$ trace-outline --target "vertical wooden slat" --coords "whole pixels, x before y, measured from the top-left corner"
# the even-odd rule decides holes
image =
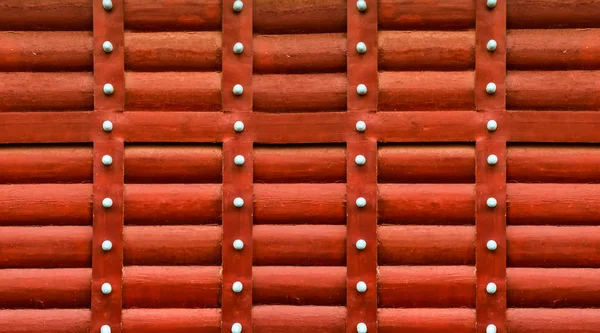
[[[252,138],[256,129],[246,119],[252,107],[252,0],[244,0],[242,12],[233,11],[234,0],[225,0],[222,9],[222,104],[225,115],[223,123],[223,203],[222,226],[223,233],[222,242],[222,333],[230,333],[235,322],[241,324],[243,332],[252,332],[252,259],[253,169],[252,153],[253,145]],[[233,47],[236,42],[242,43],[245,50],[240,54],[233,53]],[[243,95],[235,96],[232,91],[236,84],[243,85]],[[244,124],[244,130],[240,132],[234,131],[234,123],[241,120]],[[236,294],[232,289],[233,283],[242,282],[243,290]],[[240,154],[245,160],[243,165],[234,165],[234,158]],[[233,246],[234,240],[241,240],[244,247],[237,251]],[[234,207],[235,198],[242,198],[244,202],[243,207]]]
[[[348,1],[347,6],[347,68],[348,90],[347,104],[350,120],[347,126],[347,216],[347,316],[346,333],[357,333],[359,323],[365,324],[369,333],[377,332],[377,172],[377,136],[373,129],[369,129],[369,120],[377,110],[378,94],[377,51],[377,0],[367,0],[367,9],[361,12],[357,8],[355,1]],[[367,126],[366,132],[358,132],[355,127],[356,121],[364,121]],[[364,96],[357,93],[358,84],[364,84],[367,88],[367,92]],[[359,53],[356,46],[360,42],[364,43],[367,49],[365,53]],[[366,158],[365,165],[357,165],[356,158],[359,154]],[[363,281],[367,287],[366,292],[359,292],[356,285]],[[366,241],[366,248],[357,250],[357,243],[360,239]],[[357,207],[357,198],[365,198],[366,207]]]
[[[477,275],[476,296],[476,332],[483,333],[489,328],[489,332],[506,333],[506,139],[508,131],[508,125],[504,120],[506,104],[505,84],[506,70],[506,1],[497,1],[495,8],[489,8],[485,0],[478,0],[476,7],[476,67],[475,98],[476,110],[484,115],[485,122],[495,120],[498,127],[494,132],[484,127],[476,141],[476,268]],[[491,81],[496,85],[496,91],[493,95],[486,91],[486,87]],[[488,51],[487,46],[489,40],[495,40],[497,44],[496,50]],[[487,292],[486,288],[489,283],[494,283],[498,289],[492,294]],[[495,165],[488,164],[488,155],[497,155],[498,161]],[[487,202],[488,198],[496,198],[497,207],[488,207]],[[497,243],[497,249],[493,250],[488,249],[487,244],[491,239]]]
[[[123,222],[123,190],[124,186],[123,139],[111,131],[103,131],[102,123],[107,120],[112,121],[114,129],[119,128],[118,115],[122,113],[124,105],[124,45],[123,0],[112,0],[112,9],[104,10],[101,0],[93,0],[94,70],[94,120],[90,132],[94,142],[94,161],[92,267],[91,332],[100,332],[102,326],[108,325],[113,333],[121,333],[122,287],[123,248],[122,242]],[[109,295],[102,294],[101,288],[103,283],[109,283],[113,289]],[[114,88],[114,94],[105,95],[103,88],[106,83],[110,83]],[[111,53],[104,52],[102,45],[107,40],[114,46]],[[105,154],[112,157],[112,165],[103,165],[102,158]],[[104,198],[112,198],[112,207],[104,208],[102,202]],[[113,244],[109,251],[102,250],[102,243],[107,240]]]

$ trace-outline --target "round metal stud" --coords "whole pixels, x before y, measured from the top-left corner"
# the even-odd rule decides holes
[[[240,42],[238,42],[234,44],[233,48],[233,52],[237,54],[241,54],[243,52],[244,48],[243,44]]]
[[[243,122],[241,121],[236,121],[234,124],[234,130],[237,132],[241,132],[243,131],[245,127]]]
[[[363,250],[366,248],[366,244],[367,245],[365,240],[361,239],[359,239],[356,243],[356,248],[359,250]]]
[[[112,95],[114,92],[114,88],[112,84],[108,83],[103,86],[103,91],[105,95]]]
[[[235,323],[232,325],[231,332],[234,333],[241,333],[242,331],[242,325],[239,323]]]
[[[497,289],[497,287],[495,283],[491,282],[489,283],[488,283],[486,287],[486,291],[488,294],[492,294],[496,293]]]
[[[367,93],[367,89],[366,85],[362,84],[359,84],[356,89],[357,93],[362,96],[366,94]]]
[[[489,40],[486,46],[487,50],[491,52],[495,51],[497,48],[497,43],[496,41],[492,39],[493,40]]]
[[[486,328],[486,333],[497,333],[497,329],[495,325],[491,324],[489,324]]]
[[[103,8],[107,11],[111,10],[113,7],[113,5],[112,0],[102,0],[102,4]]]
[[[103,283],[101,287],[101,290],[103,294],[107,295],[111,293],[112,291],[112,285],[111,287],[110,283]]]
[[[487,199],[486,203],[488,207],[493,208],[497,206],[497,200],[495,198],[491,197]]]
[[[103,333],[111,333],[111,329],[110,326],[106,325],[102,325],[104,326],[101,326],[100,332]]]
[[[102,160],[103,165],[108,166],[110,166],[113,162],[113,160],[111,156],[109,155],[104,155],[101,160]]]
[[[106,240],[102,242],[101,247],[103,251],[110,251],[112,248],[112,242],[108,240]]]
[[[236,239],[233,243],[233,245],[234,249],[238,250],[242,250],[244,246],[244,244],[242,240],[238,239]]]
[[[358,0],[356,5],[358,10],[358,11],[362,12],[366,11],[367,7],[367,5],[366,1],[362,0]]]
[[[242,85],[240,84],[236,84],[233,88],[232,90],[234,95],[238,96],[242,95],[244,90]]]
[[[366,163],[366,159],[365,156],[361,155],[357,155],[355,159],[355,163],[360,166],[364,165]]]
[[[364,132],[366,129],[366,123],[363,121],[358,121],[355,126],[356,130],[360,132]]]
[[[235,281],[232,286],[232,290],[236,293],[240,293],[243,289],[243,284],[239,281]]]
[[[367,290],[367,286],[365,282],[361,281],[360,281],[356,284],[356,288],[359,293],[362,293],[366,291]]]
[[[105,41],[102,45],[103,51],[106,53],[111,53],[113,50],[113,46],[111,42],[107,41]]]
[[[498,125],[496,121],[494,120],[489,120],[487,123],[487,127],[488,131],[492,132],[496,130],[498,127]]]
[[[496,155],[492,154],[487,157],[487,163],[490,165],[496,165],[498,161],[498,157]]]
[[[495,83],[494,83],[491,82],[486,85],[486,92],[491,95],[495,94],[497,89]]]
[[[360,198],[356,199],[356,206],[360,208],[365,207],[366,205],[366,199],[362,197],[358,197]]]
[[[495,251],[497,248],[497,242],[493,240],[489,240],[486,244],[487,249],[490,251]]]
[[[112,131],[113,127],[113,125],[111,121],[107,120],[103,122],[102,127],[104,131],[108,132]]]
[[[105,198],[102,200],[102,204],[104,208],[109,208],[113,206],[113,200],[110,198]]]
[[[367,49],[367,47],[365,43],[364,42],[360,42],[356,44],[356,49],[358,53],[362,54],[366,53]]]
[[[357,333],[367,333],[367,326],[366,324],[361,322],[362,323],[357,324]]]
[[[243,2],[239,0],[235,0],[233,4],[233,11],[238,13],[242,11],[243,7]]]
[[[236,208],[240,208],[243,207],[244,203],[244,200],[242,198],[238,197],[233,200],[233,203]]]
[[[240,166],[244,164],[245,163],[245,159],[244,156],[240,155],[238,155],[234,157],[234,164],[238,166]]]
[[[487,0],[487,7],[491,9],[496,7],[497,3],[497,0]]]

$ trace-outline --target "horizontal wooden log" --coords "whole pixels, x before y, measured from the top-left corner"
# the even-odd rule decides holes
[[[166,184],[133,184],[124,186],[124,218],[126,224],[148,225],[179,224],[216,224],[220,223],[222,207],[221,202],[221,185],[205,184],[199,185],[183,184],[174,186]]]
[[[574,112],[552,111],[510,111],[506,112],[507,120],[510,124],[508,139],[512,142],[553,143],[559,142],[564,143],[598,143],[600,140],[597,135],[597,129],[600,124],[597,111],[580,111]]]
[[[426,142],[438,144],[441,142],[453,142],[462,144],[471,141],[481,133],[481,127],[485,125],[488,119],[483,117],[482,112],[464,111],[436,111],[435,116],[428,111],[415,111],[411,112],[379,112],[374,120],[379,140],[383,142],[403,142],[407,143]]]
[[[0,269],[0,308],[34,308],[38,309],[59,308],[89,308],[91,300],[91,268],[80,268],[76,269]]]
[[[5,111],[80,111],[93,110],[93,76],[91,72],[55,73],[6,72],[0,74],[0,112]]]
[[[221,289],[220,266],[164,266],[160,267],[152,266],[130,266],[123,269],[123,308],[193,308],[197,307],[210,308],[220,307]]]
[[[419,1],[405,0],[378,0],[378,21],[380,30],[463,30],[475,28],[475,2],[468,0],[458,0],[441,3],[435,0],[423,0]]]
[[[428,308],[404,309],[380,308],[378,311],[378,333],[385,333],[408,332],[441,333],[476,333],[476,324],[475,309],[467,309],[463,308],[457,309],[448,309],[440,308],[436,309]]]
[[[291,74],[314,73],[346,72],[346,49],[347,42],[344,34],[291,34],[289,35],[255,35],[253,42],[253,73],[271,74]]]
[[[124,24],[126,30],[157,31],[198,31],[221,30],[221,0],[200,0],[191,2],[187,0],[156,0],[151,2],[143,0],[129,0],[124,2]]]
[[[378,182],[383,183],[475,183],[475,146],[459,145],[431,146],[427,145],[381,145],[378,150]]]
[[[0,143],[7,144],[20,144],[25,143],[29,145],[39,143],[56,143],[91,142],[90,125],[94,115],[92,111],[87,112],[44,112],[40,113],[18,112],[0,112],[0,124],[3,125],[0,134]]]
[[[379,72],[379,109],[383,111],[424,111],[447,110],[474,110],[474,71],[460,71],[458,72]]]
[[[379,192],[378,206],[379,222],[385,224],[427,224],[450,225],[472,225],[475,221],[475,187],[471,184],[445,184],[424,186],[420,184],[380,184],[378,188]]]
[[[346,212],[345,201],[346,184],[254,184],[254,224],[345,224]]]
[[[306,74],[284,75],[267,74],[253,76],[253,110],[265,112],[295,112],[318,111],[345,111],[346,107],[347,91],[347,84],[345,74]]]
[[[126,333],[160,333],[164,332],[177,333],[199,332],[208,333],[221,333],[221,313],[220,309],[127,309],[122,311],[122,327],[121,332]]]
[[[220,183],[222,170],[222,152],[220,146],[196,145],[133,145],[125,147],[124,170],[126,183]]]
[[[507,109],[518,110],[595,110],[600,109],[600,97],[597,93],[597,84],[600,80],[600,71],[553,71],[549,72],[533,71],[509,71],[506,78]]]
[[[216,72],[163,72],[159,73],[145,72],[125,72],[126,97],[125,102],[125,109],[129,111],[221,111],[221,74]]]
[[[345,182],[346,178],[346,152],[344,146],[255,146],[253,159],[254,163],[254,181],[260,183],[316,183],[321,182],[326,183]]]
[[[600,60],[595,55],[600,52],[600,29],[555,29],[549,30],[542,29],[538,30],[507,30],[507,68],[513,70],[565,70],[600,69]]]
[[[257,266],[268,265],[323,266],[346,266],[346,226],[318,225],[278,226],[264,225],[256,225],[253,229],[253,264]]]
[[[515,29],[519,28],[523,29],[536,28],[540,29],[559,28],[589,28],[600,27],[600,25],[597,19],[600,14],[600,4],[596,1],[562,0],[553,1],[539,0],[509,0],[507,3],[507,27],[511,29]]]
[[[600,333],[600,309],[543,309],[507,309],[507,326],[509,332],[530,333],[578,333],[582,332],[591,333]]]
[[[600,209],[595,200],[600,194],[600,186],[589,184],[508,184],[507,189],[507,223],[514,225],[544,225],[548,224],[559,225],[600,225]]]
[[[25,310],[8,310],[2,309],[0,312],[0,333],[20,333],[24,332],[33,333],[89,333],[91,328],[91,313],[89,309],[69,309]]]
[[[252,313],[253,323],[252,332],[257,333],[279,333],[283,332],[292,333],[321,332],[319,333],[335,333],[344,332],[346,327],[346,308],[340,306],[336,307],[332,306],[297,306],[275,305],[269,306],[265,305],[252,307]]]
[[[474,266],[379,266],[378,295],[379,307],[398,307],[417,308],[424,307],[431,308],[475,307],[475,270]]]
[[[253,16],[253,32],[260,34],[287,34],[310,33],[323,33],[346,32],[347,10],[347,2],[343,0],[294,0],[290,1],[268,0],[258,0],[253,2],[252,8]]]
[[[379,71],[408,71],[412,70],[435,71],[451,71],[474,70],[475,66],[475,33],[472,29],[468,31],[381,31],[378,35],[378,49]]]
[[[346,267],[306,267],[284,266],[262,266],[253,268],[252,276],[253,282],[253,304],[315,305],[346,305]]]
[[[15,225],[91,225],[92,215],[92,184],[37,184],[35,185],[0,185],[0,192],[0,225],[6,226]]]
[[[52,0],[48,1],[44,0],[6,0],[2,2],[3,7],[0,13],[0,30],[62,30],[66,31],[73,30],[92,30],[92,3],[85,0]]]

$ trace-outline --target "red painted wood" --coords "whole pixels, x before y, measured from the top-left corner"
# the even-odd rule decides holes
[[[447,309],[433,308],[408,308],[402,309],[382,308],[378,310],[379,332],[383,333],[408,332],[435,333],[475,333],[475,310],[466,308],[456,309],[451,308]]]
[[[123,311],[123,322],[122,331],[125,333],[160,333],[166,331],[176,333],[186,333],[192,331],[196,331],[210,333],[217,333],[221,331],[221,314],[220,309],[127,309]]]
[[[92,3],[87,0],[74,0],[56,1],[34,0],[8,0],[2,3],[4,8],[0,14],[0,30],[63,30],[67,31],[78,30],[92,30]]]
[[[4,325],[0,325],[0,332],[5,333],[29,332],[36,333],[90,333],[90,311],[87,309],[56,309],[34,310],[26,309],[28,310],[0,310],[0,320]]]
[[[413,1],[411,0],[379,0],[379,19],[380,29],[385,30],[460,30],[473,29],[475,26],[475,2],[470,0],[458,0],[450,2],[440,3],[434,0]]]
[[[535,333],[543,332],[552,333],[574,333],[585,332],[596,333],[600,332],[600,311],[597,309],[546,309],[540,308],[538,309],[509,309],[507,313],[507,324],[510,332]]]
[[[266,34],[320,33],[346,32],[346,8],[347,2],[343,0],[324,0],[320,1],[316,0],[298,1],[262,0],[257,0],[254,7],[253,28],[255,33]]]
[[[222,17],[221,19],[222,2],[219,0],[201,0],[194,2],[190,2],[187,0],[158,0],[150,2],[143,0],[129,0],[124,2],[125,20],[125,26],[127,30],[152,31],[162,32],[167,31],[216,31],[221,29]]]
[[[523,29],[537,28],[541,29],[558,28],[596,28],[600,27],[597,17],[600,15],[600,4],[596,1],[560,0],[549,1],[543,0],[509,0],[507,3],[507,24],[509,28],[514,29],[518,28]]]
[[[296,306],[276,305],[268,306],[264,305],[262,306],[255,306],[252,311],[254,322],[251,332],[258,333],[278,333],[283,331],[293,333],[315,332],[332,333],[343,332],[346,327],[346,310],[344,307],[324,306]]]

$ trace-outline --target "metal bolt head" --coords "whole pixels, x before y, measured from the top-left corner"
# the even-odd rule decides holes
[[[491,52],[495,51],[497,48],[497,43],[496,41],[492,39],[493,40],[489,40],[486,46],[487,50]]]
[[[487,249],[490,251],[495,251],[497,248],[497,242],[493,240],[489,240],[486,244]]]
[[[101,326],[100,332],[103,333],[111,333],[111,329],[110,326],[106,325],[102,325],[104,326]]]
[[[239,281],[235,281],[232,286],[232,290],[236,293],[240,293],[243,289],[243,284]]]
[[[108,166],[110,166],[113,162],[113,160],[111,156],[109,155],[104,155],[101,160],[102,160],[103,165]]]
[[[498,126],[497,122],[494,120],[489,120],[487,123],[487,127],[488,131],[492,132],[496,130]]]
[[[111,53],[113,50],[113,46],[111,42],[107,41],[105,41],[102,45],[103,51],[106,53]]]
[[[105,208],[109,208],[113,206],[113,200],[110,198],[104,198],[102,201],[102,206]]]
[[[239,323],[235,323],[232,325],[231,332],[234,333],[241,333],[242,331],[242,325]]]
[[[107,11],[111,10],[113,7],[113,5],[112,0],[102,0],[102,4],[103,8]]]
[[[366,324],[361,322],[362,323],[357,324],[357,333],[367,333],[367,328]]]
[[[243,131],[245,127],[243,122],[241,121],[236,121],[234,124],[234,130],[237,132],[241,132]]]
[[[233,245],[234,249],[238,250],[238,251],[243,249],[244,245],[243,241],[239,239],[235,239],[237,240],[234,240]]]
[[[365,282],[361,281],[360,281],[356,284],[356,288],[359,293],[362,293],[366,291],[367,290],[367,286]]]
[[[106,240],[102,242],[101,247],[103,251],[110,251],[112,248],[112,242],[108,240]]]
[[[366,53],[367,49],[367,47],[365,43],[364,42],[360,42],[356,44],[356,49],[358,53],[362,54]]]
[[[486,328],[486,333],[497,333],[497,329],[495,325],[491,324],[489,324]]]
[[[360,198],[356,199],[356,206],[360,208],[365,207],[366,205],[366,199],[362,197],[358,197]]]
[[[361,239],[359,239],[356,243],[356,248],[359,250],[363,250],[365,249],[367,245],[365,240]]]
[[[233,203],[236,208],[240,208],[243,207],[244,203],[244,200],[242,198],[238,197],[233,200]]]
[[[498,161],[498,157],[496,155],[492,154],[487,157],[487,163],[490,165],[496,165]]]
[[[488,283],[486,287],[486,291],[488,294],[492,294],[496,293],[497,289],[497,287],[495,283],[491,282],[489,283]]]
[[[362,0],[358,0],[356,5],[358,10],[358,11],[362,12],[366,11],[367,7],[367,5],[366,1]]]
[[[356,89],[358,95],[362,95],[360,96],[366,95],[367,91],[367,89],[366,85],[363,84],[359,84]]]
[[[497,0],[487,0],[487,4],[486,2],[487,7],[491,9],[496,7],[497,3]]]
[[[495,198],[491,197],[487,199],[486,203],[489,208],[493,208],[497,206],[497,200]]]
[[[495,94],[497,89],[495,83],[494,83],[491,82],[486,85],[486,92],[491,95]]]
[[[101,292],[106,295],[110,294],[112,291],[112,285],[111,287],[110,283],[103,283],[101,287]]]
[[[112,131],[113,127],[113,125],[111,121],[107,120],[103,122],[102,127],[104,131],[108,132]]]
[[[234,95],[238,96],[242,95],[244,90],[242,85],[241,84],[237,84],[233,87],[232,91]]]
[[[355,163],[360,166],[364,165],[366,163],[366,159],[365,156],[361,155],[357,155],[355,159]]]
[[[103,86],[103,91],[105,95],[112,95],[114,92],[114,88],[112,84],[108,83]]]
[[[245,163],[245,159],[244,156],[240,155],[238,155],[234,157],[234,164],[238,166],[240,166],[244,164]]]
[[[363,121],[358,121],[355,126],[356,130],[360,132],[364,132],[366,129],[366,123]]]
[[[242,11],[243,7],[243,2],[239,0],[235,0],[233,4],[233,11],[238,13]]]
[[[243,52],[244,48],[243,44],[240,42],[238,42],[234,44],[233,48],[233,52],[236,54],[241,54]]]

